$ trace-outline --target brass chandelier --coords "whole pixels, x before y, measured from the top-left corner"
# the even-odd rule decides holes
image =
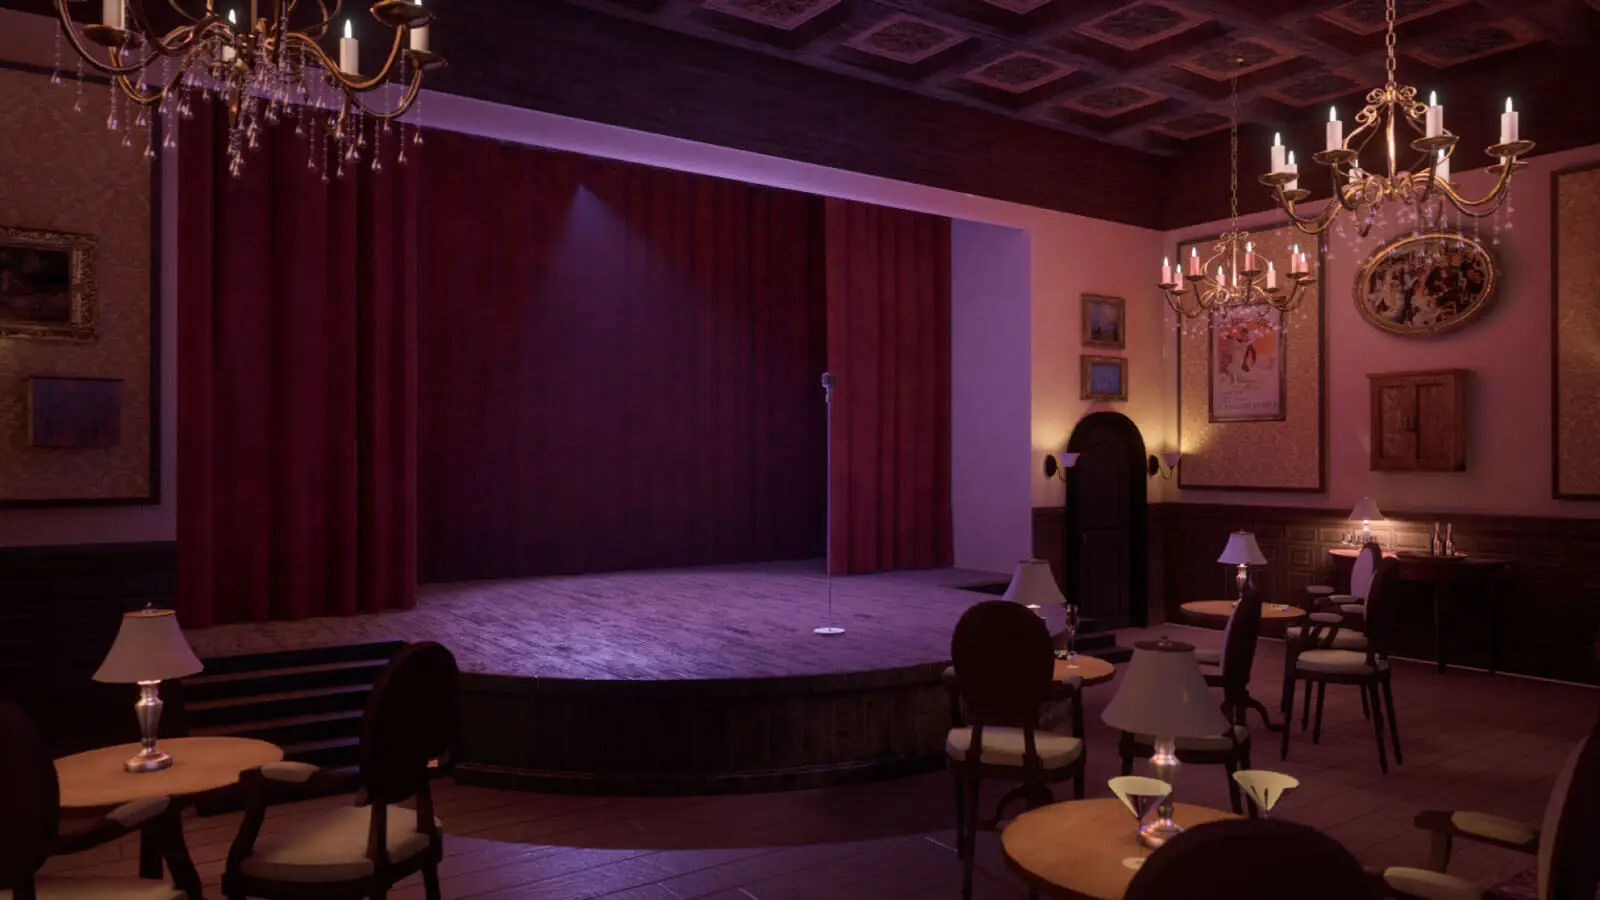
[[[139,108],[137,124],[144,125],[154,113],[190,117],[192,101],[214,97],[226,105],[229,118],[228,166],[238,176],[245,152],[257,146],[261,128],[291,117],[298,118],[297,133],[311,132],[312,167],[342,175],[345,163],[361,159],[369,144],[362,123],[370,123],[374,141],[416,104],[425,72],[444,66],[443,58],[429,49],[428,28],[432,15],[419,0],[375,0],[369,10],[376,21],[393,33],[382,68],[368,77],[359,73],[358,46],[350,19],[344,17],[337,64],[323,46],[331,27],[341,20],[343,1],[312,0],[297,18],[301,0],[235,0],[248,6],[248,17],[241,23],[236,10],[218,11],[216,0],[167,0],[167,5],[184,21],[162,35],[152,23],[146,0],[103,0],[102,23],[78,27],[68,9],[84,0],[54,0],[63,33],[83,62],[108,77],[131,106]],[[306,113],[325,105],[337,107],[337,113],[324,119]],[[107,127],[116,128],[115,95]],[[377,147],[367,153],[380,169]],[[368,95],[391,101],[374,104]]]
[[[1330,168],[1333,200],[1319,214],[1301,215],[1295,206],[1310,194],[1298,186],[1298,168],[1276,138],[1272,150],[1272,171],[1259,179],[1274,189],[1275,198],[1297,228],[1308,235],[1325,231],[1341,211],[1356,214],[1359,235],[1366,237],[1383,206],[1390,201],[1415,207],[1420,217],[1434,218],[1446,202],[1463,215],[1480,218],[1493,214],[1505,201],[1513,174],[1527,165],[1518,159],[1534,149],[1534,142],[1519,139],[1517,115],[1508,98],[1501,120],[1500,141],[1487,149],[1487,154],[1500,162],[1488,168],[1497,181],[1487,195],[1476,200],[1463,197],[1450,182],[1450,162],[1459,138],[1443,127],[1443,108],[1432,96],[1427,104],[1418,101],[1416,87],[1396,83],[1396,0],[1386,0],[1386,84],[1367,93],[1367,104],[1355,117],[1357,128],[1346,137],[1336,111],[1330,111],[1325,149],[1312,155],[1317,162]],[[1388,174],[1367,171],[1361,164],[1360,155],[1380,130],[1384,136]],[[1418,156],[1409,168],[1400,167],[1398,157],[1406,140]]]
[[[1272,261],[1255,252],[1249,234],[1238,226],[1238,141],[1239,103],[1236,75],[1229,82],[1232,113],[1230,124],[1230,228],[1217,241],[1210,256],[1202,261],[1196,250],[1175,269],[1168,260],[1163,262],[1160,287],[1169,306],[1183,318],[1192,319],[1204,315],[1264,304],[1286,312],[1296,309],[1303,301],[1307,287],[1313,285],[1306,257],[1296,246],[1287,272],[1280,272]],[[1233,62],[1242,68],[1243,58],[1235,56]]]

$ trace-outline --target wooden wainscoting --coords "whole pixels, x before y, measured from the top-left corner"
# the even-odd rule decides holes
[[[1593,645],[1600,621],[1600,520],[1472,515],[1434,515],[1423,512],[1397,512],[1374,528],[1374,536],[1385,550],[1427,550],[1434,520],[1452,522],[1458,550],[1510,562],[1509,582],[1502,594],[1498,629],[1502,670],[1518,673],[1598,684]],[[1184,621],[1179,606],[1192,600],[1228,598],[1233,590],[1233,571],[1214,562],[1231,530],[1254,531],[1270,565],[1256,575],[1269,600],[1296,602],[1306,584],[1333,584],[1330,550],[1345,546],[1344,536],[1360,528],[1343,511],[1195,503],[1162,504],[1151,537],[1162,541],[1163,609],[1167,621]],[[1488,599],[1482,592],[1460,587],[1453,593],[1447,622],[1448,660],[1463,665],[1485,667],[1488,661]],[[1433,659],[1431,600],[1425,585],[1409,585],[1397,621],[1399,650],[1407,657]]]

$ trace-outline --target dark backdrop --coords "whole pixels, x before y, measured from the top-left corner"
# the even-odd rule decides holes
[[[516,146],[451,133],[431,133],[422,149],[419,296],[419,498],[420,574],[423,582],[820,557],[824,548],[825,412],[819,378],[827,363],[820,199],[717,179]]]

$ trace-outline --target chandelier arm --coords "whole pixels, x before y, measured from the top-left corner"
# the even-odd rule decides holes
[[[1511,176],[1511,167],[1507,165],[1498,177],[1495,186],[1484,196],[1476,200],[1467,200],[1447,182],[1439,182],[1438,191],[1443,194],[1459,212],[1477,218],[1482,218],[1493,214],[1505,201]]]
[[[393,110],[386,112],[375,110],[364,102],[360,95],[351,94],[349,100],[366,115],[382,120],[392,120],[404,115],[413,105],[420,91],[423,73],[419,65],[413,74],[410,84],[407,89],[405,95]]]
[[[342,0],[335,0],[334,6],[331,12],[327,7],[326,0],[315,0],[322,15],[321,21],[312,27],[305,29],[303,33],[315,41],[319,40],[325,36],[329,27],[341,12],[342,8]]]
[[[152,27],[141,0],[132,0],[127,5],[139,33],[155,53],[167,57],[174,57],[187,52],[197,33],[194,26],[178,26],[164,36],[158,36]],[[167,43],[182,31],[184,35],[175,43]]]
[[[153,106],[161,102],[186,74],[190,60],[199,49],[198,45],[188,52],[172,77],[161,88],[150,93],[143,93],[126,74],[113,77],[115,82],[129,100],[144,106]]]
[[[205,17],[203,16],[198,18],[189,12],[184,6],[182,0],[167,0],[169,7],[178,14],[192,23],[200,23]]]
[[[1287,199],[1281,185],[1276,188],[1279,203],[1289,217],[1291,223],[1301,232],[1308,235],[1317,235],[1326,229],[1334,216],[1334,211],[1342,207],[1342,200],[1331,200],[1321,213],[1311,216],[1303,216],[1296,212],[1294,201]],[[1335,191],[1335,197],[1339,197],[1339,192]]]
[[[83,41],[65,8],[65,0],[55,0],[62,30],[74,50],[95,70],[105,75],[112,76],[135,73],[147,65],[157,56],[154,52],[134,64],[125,66],[119,65],[114,62],[101,62],[94,53]],[[113,49],[107,48],[108,55],[117,52]]]
[[[287,43],[296,44],[308,50],[338,87],[348,92],[363,93],[372,90],[388,81],[400,56],[406,27],[397,25],[388,57],[378,73],[368,79],[354,78],[346,74],[334,63],[317,43],[306,35],[299,32],[289,32],[286,36]]]

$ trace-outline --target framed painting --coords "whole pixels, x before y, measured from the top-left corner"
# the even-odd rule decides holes
[[[29,402],[28,417],[29,443],[32,447],[58,449],[103,449],[117,447],[121,442],[122,404],[122,379],[101,378],[33,377],[29,379]]]
[[[0,226],[0,338],[90,342],[96,339],[97,314],[96,238],[85,235],[22,229]]]
[[[1263,303],[1213,313],[1210,317],[1208,350],[1209,421],[1213,423],[1238,422],[1272,422],[1286,420],[1286,361],[1288,349],[1284,312]]]
[[[1081,296],[1082,310],[1082,346],[1101,349],[1126,349],[1126,327],[1125,300],[1121,298],[1089,294]]]
[[[1364,262],[1356,279],[1354,294],[1358,311],[1369,324],[1388,332],[1404,336],[1425,336],[1457,330],[1484,314],[1492,303],[1499,274],[1494,257],[1482,243],[1469,237],[1453,234],[1425,234],[1402,237],[1379,248]]]
[[[1081,359],[1080,383],[1082,400],[1113,400],[1124,401],[1128,399],[1127,380],[1127,359],[1122,357],[1083,355]]]

